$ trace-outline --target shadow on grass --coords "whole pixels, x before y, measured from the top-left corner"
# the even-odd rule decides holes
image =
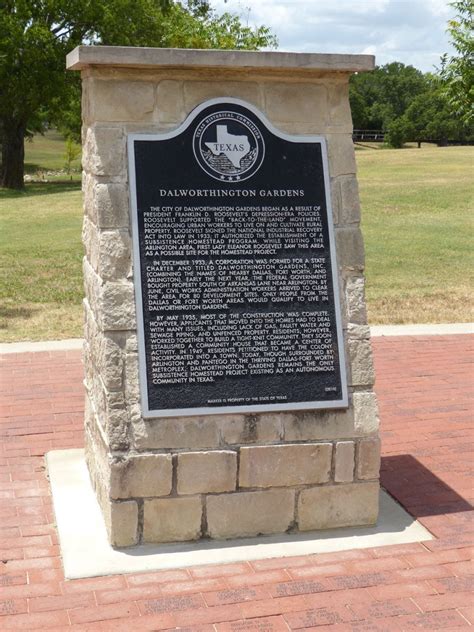
[[[415,518],[470,511],[474,508],[469,502],[410,454],[405,454],[382,457],[381,470],[381,483],[384,489],[393,497]]]
[[[34,175],[38,172],[42,171],[43,172],[47,171],[48,170],[39,164],[35,163],[25,163],[24,168],[24,173],[30,175]]]
[[[371,145],[363,143],[364,142],[355,141],[354,144],[354,149],[357,150],[367,149],[370,150],[376,150],[385,149],[388,147],[382,143],[379,143]]]
[[[37,308],[21,307],[14,307],[0,306],[0,329],[8,329],[8,321],[11,320],[20,318],[23,319],[29,319],[39,311],[41,311]]]
[[[12,199],[22,197],[27,197],[74,191],[80,190],[81,186],[81,181],[74,181],[68,180],[66,181],[42,182],[37,182],[25,183],[25,188],[22,190],[15,190],[0,188],[0,199]]]

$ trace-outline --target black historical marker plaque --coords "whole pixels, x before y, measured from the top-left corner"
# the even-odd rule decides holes
[[[286,135],[276,130],[255,107],[235,99],[214,99],[197,107],[177,130],[164,134],[129,136],[129,167],[134,247],[134,267],[139,343],[140,381],[143,416],[151,417],[180,415],[344,407],[348,404],[325,142],[322,137]]]

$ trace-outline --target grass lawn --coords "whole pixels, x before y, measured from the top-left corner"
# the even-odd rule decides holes
[[[367,294],[371,324],[421,322],[444,322],[467,321],[472,319],[469,275],[473,269],[470,245],[472,230],[472,186],[469,179],[474,155],[473,147],[438,148],[426,145],[419,149],[390,150],[377,148],[357,149],[357,157],[367,258]],[[53,178],[51,182],[29,183],[23,193],[0,190],[0,341],[55,339],[82,336],[81,193],[77,175],[71,180]],[[64,164],[65,145],[58,135],[50,134],[27,144],[27,162],[29,173],[61,169]]]
[[[64,173],[51,173],[61,171],[65,169],[66,161],[66,143],[63,137],[56,130],[52,130],[43,135],[36,136],[32,139],[25,142],[25,173],[29,176],[35,177],[38,180],[48,179],[48,181],[71,179],[71,176]],[[73,181],[80,181],[80,174],[81,162],[80,156],[71,162],[71,173]]]
[[[451,147],[441,148],[424,144],[420,150],[414,147],[400,150],[372,149],[356,151],[363,217],[362,226],[366,247],[367,300],[370,324],[441,322],[466,322],[472,320],[473,258],[472,238],[473,234],[473,200],[472,171],[474,160],[474,147]]]
[[[23,340],[35,340],[77,337],[82,336],[82,259],[81,230],[82,220],[80,183],[28,184],[24,193],[12,193],[0,189],[0,340],[6,341]]]

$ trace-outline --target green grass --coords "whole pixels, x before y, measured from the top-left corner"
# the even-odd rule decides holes
[[[363,214],[362,226],[366,247],[367,297],[370,323],[461,322],[472,320],[473,257],[472,240],[472,220],[473,200],[472,171],[474,152],[473,147],[452,147],[440,148],[424,144],[421,149],[411,148],[400,150],[368,150],[357,152],[358,173]]]
[[[362,224],[366,246],[369,319],[372,324],[415,322],[458,322],[471,320],[472,264],[472,185],[470,180],[474,155],[473,147],[439,148],[425,144],[421,149],[388,150],[375,147],[357,149],[358,173],[363,214]],[[57,182],[29,183],[21,194],[0,189],[0,341],[55,339],[82,336],[82,252],[81,239],[82,207],[80,185],[74,181]],[[57,135],[48,134],[46,138],[35,139],[27,148],[28,165],[37,165],[43,171],[60,169],[64,163],[65,144]]]
[[[29,176],[40,181],[46,179],[49,181],[72,179],[76,181],[80,180],[80,175],[81,161],[79,157],[73,161],[71,165],[72,169],[71,175],[63,173],[53,173],[64,171],[66,162],[66,143],[63,137],[56,130],[51,130],[42,135],[35,136],[33,139],[25,141],[25,173]]]
[[[24,193],[0,192],[0,337],[3,341],[50,339],[81,336],[81,315],[82,283],[81,261],[82,257],[81,230],[82,217],[80,184],[74,183],[28,184]]]
[[[24,193],[0,189],[0,341],[55,339],[82,336],[82,311],[81,304],[83,292],[81,263],[82,259],[81,231],[82,219],[82,207],[80,187],[80,157],[73,162],[70,176],[64,172],[66,160],[66,141],[57,131],[49,131],[43,136],[36,136],[25,144],[25,172],[33,181],[27,183]]]

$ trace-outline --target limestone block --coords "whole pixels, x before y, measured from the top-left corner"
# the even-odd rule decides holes
[[[338,178],[330,178],[330,184],[331,206],[333,221],[334,225],[339,225],[342,221],[342,203],[341,198],[340,183]]]
[[[100,278],[89,263],[85,256],[83,259],[83,268],[84,288],[86,301],[92,312],[99,328],[101,328],[100,311],[100,299],[102,292],[102,282]]]
[[[367,322],[367,315],[365,299],[365,281],[363,277],[350,277],[346,279],[345,294],[345,299],[347,311],[348,322],[364,324]]]
[[[148,542],[168,542],[194,540],[199,538],[201,534],[202,504],[200,496],[180,498],[145,500],[144,507],[143,541]]]
[[[92,213],[98,228],[124,228],[128,229],[129,223],[129,209],[128,192],[126,186],[120,183],[95,183],[93,187],[92,208]]]
[[[86,143],[87,135],[89,129],[89,124],[90,122],[85,118],[83,118],[83,124],[81,127],[81,142],[83,149],[83,154],[84,152],[84,148]],[[83,171],[85,171],[85,162],[83,157],[82,162]],[[83,98],[82,101],[83,103]]]
[[[330,478],[332,451],[332,443],[321,443],[319,444],[306,444],[254,447],[243,447],[240,452],[239,486],[244,488],[265,487],[280,487],[327,482]]]
[[[139,376],[138,374],[139,370],[138,353],[127,353],[125,360],[125,392],[128,402],[138,402],[140,399]]]
[[[379,428],[379,421],[377,403],[375,394],[371,392],[354,393],[353,400],[355,426],[355,430],[358,435],[367,435],[376,433]]]
[[[91,174],[99,176],[125,176],[126,144],[125,136],[121,127],[98,126],[87,128],[84,151],[84,169]]]
[[[265,110],[270,120],[278,126],[278,123],[305,123],[307,131],[314,131],[314,125],[322,130],[328,124],[327,90],[325,86],[305,83],[264,83]]]
[[[343,82],[328,83],[328,95],[329,117],[331,126],[340,127],[344,132],[352,133],[352,118],[349,100],[349,88],[348,77],[346,76]]]
[[[106,443],[97,418],[97,412],[95,408],[94,402],[87,397],[86,400],[87,404],[85,422],[85,457],[92,485],[96,493],[99,504],[103,512],[106,525],[109,537],[112,529],[111,518],[111,503],[109,495],[110,465],[108,454],[109,448]],[[118,512],[118,519],[120,524],[120,512]],[[125,506],[123,511],[127,512],[127,506]]]
[[[83,299],[84,321],[84,339],[86,343],[90,343],[92,338],[94,337],[99,330],[96,320],[91,308],[87,299]]]
[[[97,334],[98,343],[99,347],[98,352],[98,368],[105,386],[108,390],[117,390],[122,388],[123,378],[123,354],[120,348],[110,337]]]
[[[370,341],[370,327],[367,325],[361,325],[352,323],[348,323],[347,332],[349,339],[353,340],[366,341]]]
[[[251,443],[267,443],[280,441],[282,436],[282,415],[277,413],[272,414],[248,415],[234,416],[220,421],[220,426],[223,443],[229,445],[239,445]]]
[[[92,377],[94,369],[93,364],[93,360],[91,354],[90,347],[86,340],[84,340],[83,349],[84,378],[84,381],[86,389],[92,384]]]
[[[81,102],[81,106],[82,122],[83,124],[81,132],[82,137],[84,136],[84,130],[87,125],[91,122],[90,107],[89,103],[90,99],[90,87],[93,81],[93,79],[87,76],[84,72],[81,78],[82,87]],[[84,137],[81,141],[84,142]]]
[[[358,223],[360,222],[360,208],[358,182],[355,176],[345,176],[340,178],[341,202],[341,222],[345,224]]]
[[[354,434],[354,418],[352,409],[348,408],[332,412],[326,411],[310,411],[299,413],[285,415],[283,423],[285,441],[291,442],[298,441],[307,441],[330,440],[349,437]]]
[[[138,351],[138,338],[136,334],[134,333],[129,333],[127,336],[125,346],[125,350],[127,354],[131,354]]]
[[[360,479],[376,479],[379,477],[380,467],[380,439],[376,438],[372,438],[370,439],[359,441],[358,449],[357,476]]]
[[[102,459],[101,449],[97,445],[95,441],[92,437],[97,431],[97,426],[92,423],[85,427],[85,458],[92,486],[95,492],[101,509],[106,517],[108,511],[110,514],[110,499],[108,491],[109,472],[107,455]]]
[[[104,330],[127,330],[136,328],[135,317],[134,288],[132,283],[124,281],[118,282],[106,282],[102,288],[100,318],[102,326]]]
[[[355,451],[355,443],[352,441],[342,441],[336,443],[335,452],[335,471],[334,478],[335,482],[342,483],[352,482],[354,477]]]
[[[105,426],[106,414],[106,398],[105,389],[97,371],[93,369],[88,376],[88,380],[84,384],[89,397],[94,406],[95,412],[98,421],[104,429]]]
[[[99,248],[98,237],[96,228],[89,219],[87,215],[85,215],[83,220],[82,231],[82,241],[86,257],[95,271],[97,271],[97,267]]]
[[[127,81],[94,79],[92,84],[89,88],[89,112],[93,120],[110,122],[121,121],[133,121],[150,120],[154,108],[155,90],[153,83],[142,81]]]
[[[110,491],[111,498],[118,499],[137,498],[161,496],[166,496],[170,494],[172,486],[172,458],[170,454],[154,454],[152,455],[136,455],[121,459],[113,459],[111,466]]]
[[[128,422],[128,414],[126,408],[109,408],[107,412],[107,431],[109,432],[114,427],[116,431],[120,428],[122,432],[126,433]]]
[[[113,547],[126,547],[135,545],[138,541],[138,507],[136,501],[125,501],[117,503],[115,502],[110,503],[110,510],[105,512],[105,520],[110,542]]]
[[[375,378],[372,357],[371,345],[369,340],[349,339],[348,341],[349,357],[351,365],[351,377],[349,382],[352,386],[373,385]]]
[[[142,122],[140,123],[128,123],[124,124],[124,130],[126,134],[162,134],[167,132],[176,130],[177,126],[177,123],[158,123],[160,122],[148,123]]]
[[[82,172],[81,183],[82,198],[84,215],[90,218],[92,222],[96,223],[95,209],[94,200],[94,187],[96,183],[96,178],[92,175],[83,170]]]
[[[185,449],[189,450],[219,448],[220,441],[219,428],[216,418],[211,417],[207,418],[194,417],[190,418],[176,418],[172,419],[166,418],[148,421],[141,418],[139,414],[134,418],[133,433],[135,447],[139,450],[152,449]]]
[[[84,405],[84,424],[87,430],[88,426],[96,425],[97,423],[95,416],[94,408],[90,399],[89,395],[86,390]],[[86,447],[86,453],[87,451],[87,445]]]
[[[94,338],[92,338],[93,344],[96,349],[94,355],[98,371],[99,371],[105,388],[112,391],[121,389],[123,380],[123,356],[122,351],[118,345],[110,338],[98,332]]]
[[[93,325],[90,321],[91,319],[89,315],[91,309],[86,309],[86,301],[83,301],[84,305],[84,342],[82,346],[82,351],[83,357],[82,361],[84,365],[84,382],[89,385],[92,384],[92,377],[96,370],[96,362],[94,357],[92,354],[92,347],[95,341],[93,336],[87,336],[86,334],[87,330],[91,330]]]
[[[98,255],[98,272],[102,279],[107,280],[116,280],[130,276],[131,268],[131,239],[128,230],[107,230],[99,233],[98,246],[99,250]]]
[[[294,518],[294,507],[295,491],[290,489],[283,489],[279,490],[272,490],[213,495],[206,497],[208,533],[210,537],[220,539],[249,536],[255,536],[260,534],[283,533],[292,525]]]
[[[184,105],[183,82],[172,80],[163,80],[158,83],[156,94],[156,98],[154,112],[154,120],[160,123],[180,123],[184,118]]]
[[[327,134],[328,147],[329,169],[330,176],[333,177],[352,174],[356,174],[356,166],[354,149],[351,134]]]
[[[116,450],[120,451],[129,450],[130,446],[129,428],[130,420],[129,415],[127,410],[111,409],[106,418],[106,431],[110,450],[114,451]]]
[[[106,399],[106,403],[107,411],[116,410],[126,410],[126,403],[123,392],[119,391],[115,392],[111,391],[105,393]]]
[[[177,490],[179,495],[185,494],[212,493],[231,491],[236,490],[237,476],[237,453],[232,451],[208,451],[204,452],[194,452],[182,453],[178,455],[177,483]]]
[[[184,99],[186,112],[190,112],[195,107],[208,99],[222,97],[232,97],[241,99],[257,106],[261,109],[261,91],[258,83],[245,81],[223,81],[218,82],[214,81],[185,81],[184,86]]]
[[[129,413],[124,401],[122,392],[110,392],[103,389],[101,393],[97,393],[96,401],[100,412],[106,419],[106,431],[108,438],[112,432],[117,436],[120,434],[129,443],[128,433],[130,421]],[[118,395],[117,400],[112,396]]]
[[[86,400],[87,404],[86,428],[85,437],[85,453],[90,475],[96,490],[101,490],[101,499],[109,501],[109,493],[110,465],[108,457],[108,447],[100,425],[97,419],[97,412],[93,402],[87,396]]]
[[[378,515],[379,487],[378,483],[354,483],[345,485],[331,485],[306,489],[301,492],[298,501],[298,527],[302,531],[350,526],[367,525],[375,524]]]
[[[360,229],[356,227],[339,227],[335,229],[337,259],[339,267],[352,270],[363,271],[365,260],[363,239]]]
[[[103,333],[98,327],[93,314],[87,302],[85,304],[85,341],[87,341],[88,351],[88,363],[85,364],[86,369],[91,369],[88,365],[92,363],[95,370],[100,373],[103,382],[106,389],[112,391],[121,389],[122,385],[123,359],[123,353],[121,348],[114,339],[108,335]]]

